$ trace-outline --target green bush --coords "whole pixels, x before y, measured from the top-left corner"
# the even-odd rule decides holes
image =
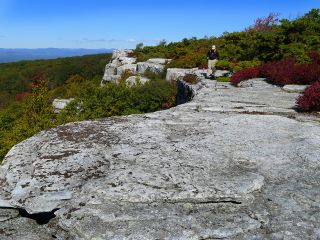
[[[229,77],[220,77],[216,78],[217,81],[222,82],[230,82],[231,80],[231,78]]]
[[[14,145],[38,132],[49,128],[55,126],[55,122],[53,119],[55,118],[54,111],[48,89],[48,82],[43,79],[40,79],[33,84],[32,93],[24,98],[21,102],[15,102],[3,111],[0,112],[0,162],[5,155]]]
[[[240,61],[234,64],[232,64],[232,67],[234,71],[239,71],[243,69],[249,68],[253,68],[261,65],[261,61],[260,61],[256,59],[255,59],[251,61]]]
[[[228,60],[223,59],[219,60],[216,64],[216,68],[219,69],[226,70],[230,70],[232,69],[232,65],[231,64]]]

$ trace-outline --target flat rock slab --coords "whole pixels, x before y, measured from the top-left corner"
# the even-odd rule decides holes
[[[284,85],[282,89],[287,92],[291,92],[302,93],[311,85]]]
[[[296,94],[282,92],[280,88],[269,85],[262,80],[252,80],[250,86],[238,88],[225,84],[204,80],[193,101],[165,111],[68,124],[40,133],[14,147],[8,154],[0,170],[0,198],[7,204],[25,209],[30,213],[40,213],[57,209],[56,216],[47,224],[39,226],[24,218],[14,218],[0,223],[0,229],[6,230],[11,226],[11,235],[20,236],[29,226],[31,235],[41,229],[35,239],[54,235],[58,239],[269,239],[320,239],[320,128],[318,119],[301,116],[293,110]],[[0,239],[13,239],[10,235]]]

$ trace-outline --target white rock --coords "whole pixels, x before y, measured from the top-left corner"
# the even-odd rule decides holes
[[[113,75],[105,77],[101,82],[102,87],[104,84],[109,82],[118,83],[121,78],[121,75]]]
[[[160,64],[153,63],[147,62],[141,62],[137,63],[137,73],[142,74],[144,74],[146,70],[149,70],[154,73],[159,74],[164,70],[164,65]]]
[[[130,64],[134,64],[136,62],[136,58],[122,57],[118,58],[118,59],[122,66],[123,65]]]
[[[117,75],[121,75],[125,72],[128,71],[133,74],[136,74],[137,70],[137,65],[135,64],[127,64],[123,65],[117,68]]]
[[[214,73],[215,78],[216,77],[219,77],[230,76],[231,72],[227,70],[216,70]]]
[[[53,103],[52,103],[55,109],[55,112],[58,113],[67,106],[70,102],[74,100],[75,99],[71,98],[69,99],[54,99]]]
[[[129,49],[115,49],[113,52],[112,59],[118,59],[122,57],[128,57],[128,53],[129,54],[133,52],[133,50]]]
[[[0,199],[0,208],[13,208],[14,206],[10,204],[11,203],[7,200],[4,200]]]
[[[109,79],[109,77],[115,75],[116,73],[116,71],[117,65],[112,63],[108,63],[110,64],[107,64],[105,70],[103,78],[104,81],[109,81],[106,79]]]
[[[139,76],[130,76],[127,80],[126,78],[126,82],[127,86],[133,86],[137,84],[138,83],[143,85],[144,84],[149,81],[151,80],[145,77]]]
[[[302,93],[306,90],[305,89],[309,87],[311,85],[286,85],[282,87],[283,90],[290,93]]]
[[[155,58],[151,58],[153,59],[149,59],[145,62],[156,64],[165,65],[171,62],[171,59]]]
[[[191,74],[195,71],[199,69],[190,69],[174,68],[169,68],[167,69],[166,80],[171,81],[177,81],[179,77],[182,77],[186,75],[187,74]]]

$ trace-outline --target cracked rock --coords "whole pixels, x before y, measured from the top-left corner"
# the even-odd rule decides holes
[[[318,117],[294,112],[296,93],[286,93],[281,88],[267,84],[263,79],[249,80],[246,86],[237,88],[228,84],[207,80],[191,87],[197,90],[192,101],[168,110],[145,114],[66,124],[37,134],[12,148],[6,157],[0,170],[0,198],[3,204],[13,206],[34,214],[54,211],[55,216],[46,224],[39,226],[34,220],[17,216],[15,210],[3,212],[4,220],[0,224],[1,239],[49,239],[54,237],[58,239],[315,239],[319,238],[320,218],[319,186],[320,172],[320,130]]]

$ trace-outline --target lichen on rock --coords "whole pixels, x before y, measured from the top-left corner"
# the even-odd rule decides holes
[[[53,234],[57,239],[260,239],[286,239],[317,239],[319,235],[319,181],[320,131],[318,118],[295,112],[294,105],[297,94],[284,92],[281,88],[269,85],[261,79],[248,81],[246,86],[239,88],[223,83],[202,79],[200,83],[190,86],[196,90],[192,101],[164,111],[67,124],[38,134],[14,147],[7,155],[0,170],[1,188],[0,199],[14,208],[26,209],[30,213],[40,213],[56,209],[54,218],[41,228],[29,219],[24,219],[8,214],[8,219],[0,223],[0,231],[7,231],[12,223],[11,232],[2,239],[16,239],[24,233],[27,239],[46,239]]]

